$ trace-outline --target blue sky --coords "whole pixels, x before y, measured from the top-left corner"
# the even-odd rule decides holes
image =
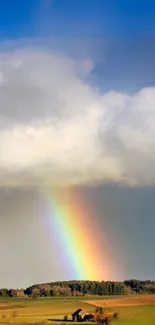
[[[15,0],[1,0],[0,7],[0,34],[1,38],[13,38],[26,36],[28,37],[43,33],[45,32],[53,36],[57,35],[66,37],[80,35],[80,37],[85,36],[100,36],[109,37],[125,35],[129,37],[137,35],[140,36],[150,36],[154,34],[155,28],[154,13],[155,15],[155,3],[151,0],[135,0],[137,1],[129,0],[109,0],[111,1],[103,0],[44,0],[29,0],[25,1]],[[45,18],[48,20],[48,31],[45,27],[47,22]]]
[[[155,48],[154,44],[155,32],[155,22],[154,18],[155,12],[155,2],[151,0],[146,1],[120,0],[73,0],[29,0],[25,1],[15,0],[2,0],[0,3],[0,41],[17,40],[26,38],[31,39],[38,39],[43,38],[45,43],[47,38],[54,38],[58,48],[62,50],[77,51],[81,55],[92,55],[94,60],[97,61],[92,76],[92,82],[96,84],[101,90],[105,91],[113,89],[120,91],[134,92],[146,86],[152,86],[155,82]],[[76,49],[79,41],[79,49]],[[48,41],[48,47],[51,42]]]

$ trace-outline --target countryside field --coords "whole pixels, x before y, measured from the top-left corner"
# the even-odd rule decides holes
[[[0,300],[0,309],[1,323],[7,323],[12,321],[28,323],[44,321],[50,324],[58,322],[63,320],[64,315],[68,315],[69,320],[72,313],[78,308],[82,308],[89,312],[94,311],[96,306],[101,306],[105,307],[107,311],[115,311],[119,313],[119,319],[112,322],[112,324],[129,325],[127,324],[138,325],[155,325],[155,296],[149,295],[138,295],[140,296],[114,297],[87,297],[51,298],[41,298],[37,300],[33,300],[30,298],[17,298],[13,299],[13,298]],[[17,317],[13,320],[12,315],[15,310]]]

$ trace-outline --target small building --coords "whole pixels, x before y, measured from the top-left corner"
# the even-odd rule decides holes
[[[72,320],[78,322],[82,321],[86,321],[87,319],[88,313],[86,312],[82,309],[77,309],[72,315]]]

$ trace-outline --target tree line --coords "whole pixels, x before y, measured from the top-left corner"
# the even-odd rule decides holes
[[[155,294],[155,281],[148,280],[144,281],[135,280],[127,280],[123,282],[103,281],[62,281],[40,284],[33,285],[25,289],[0,289],[0,297],[23,297],[25,296],[37,298],[37,297],[41,297],[70,296],[98,295],[100,296],[105,295],[125,295],[134,293],[137,294],[146,293],[151,294]]]

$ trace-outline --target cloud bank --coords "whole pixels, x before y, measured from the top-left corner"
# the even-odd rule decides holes
[[[133,185],[146,185],[155,184],[155,87],[142,89],[138,92],[132,95],[111,91],[107,93],[101,93],[89,83],[89,77],[93,69],[94,64],[90,59],[78,60],[48,50],[34,49],[29,48],[1,54],[0,59],[0,185],[18,186],[90,184],[102,183],[108,181],[121,182]]]

